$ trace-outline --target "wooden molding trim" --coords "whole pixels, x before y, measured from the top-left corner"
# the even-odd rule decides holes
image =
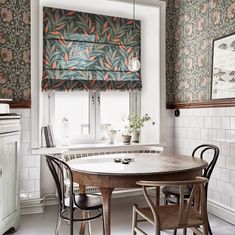
[[[169,104],[166,105],[167,109],[180,109],[197,108],[210,108],[215,107],[213,108],[220,107],[235,107],[235,99],[226,99],[224,100],[213,100],[202,102],[183,103]]]
[[[3,101],[5,102],[0,102],[1,103],[6,103],[10,105],[10,108],[14,109],[23,108],[21,109],[31,108],[31,102],[29,101],[17,102],[13,102],[11,101],[7,102]]]

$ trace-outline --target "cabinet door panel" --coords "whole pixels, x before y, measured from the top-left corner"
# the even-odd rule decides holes
[[[1,192],[2,208],[2,220],[7,220],[11,218],[17,210],[18,206],[18,182],[17,184],[18,178],[18,163],[17,165],[18,159],[17,159],[19,148],[19,135],[17,134],[10,134],[0,138],[1,140],[1,157],[0,155],[1,161],[0,159],[2,170],[1,182],[2,186]]]

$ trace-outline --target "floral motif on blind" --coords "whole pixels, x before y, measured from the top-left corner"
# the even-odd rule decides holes
[[[140,21],[134,21],[130,19],[85,13],[74,11],[44,7],[44,38],[42,90],[68,91],[75,90],[85,90],[89,91],[106,90],[140,90],[142,86],[141,81],[141,72],[130,72],[128,68],[128,63],[134,55],[140,58]]]

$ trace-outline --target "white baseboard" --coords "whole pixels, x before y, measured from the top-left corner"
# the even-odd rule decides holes
[[[31,214],[42,213],[44,212],[44,207],[47,206],[57,205],[58,204],[58,200],[55,194],[49,194],[51,195],[47,195],[42,198],[29,200],[24,200],[20,202],[20,211],[21,215]],[[130,190],[126,190],[114,191],[112,198],[119,198],[133,196],[141,195],[142,193],[142,189],[128,189]]]
[[[226,206],[211,200],[208,200],[208,211],[209,213],[218,217],[234,225],[235,225],[235,210],[232,209]]]
[[[51,206],[59,204],[58,203],[58,199],[56,195],[54,194],[48,194],[50,195],[46,195],[44,201],[44,206]]]
[[[132,196],[135,196],[143,194],[143,193],[142,189],[125,189],[121,190],[113,191],[112,196],[112,198],[120,198]]]
[[[44,209],[44,204],[45,198],[38,198],[40,199],[36,199],[24,200],[20,202],[20,213],[21,215],[30,214],[43,213]]]

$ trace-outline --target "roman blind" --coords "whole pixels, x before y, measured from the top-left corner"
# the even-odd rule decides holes
[[[126,90],[130,91],[135,90],[141,90],[142,85],[141,80],[141,71],[135,72],[129,72],[128,63],[135,54],[140,60],[140,43],[141,25],[140,21],[136,20],[134,28],[134,21],[130,19],[100,15],[60,9],[55,8],[43,7],[43,65],[42,90],[46,91],[50,90],[59,91],[85,90],[89,91]]]

